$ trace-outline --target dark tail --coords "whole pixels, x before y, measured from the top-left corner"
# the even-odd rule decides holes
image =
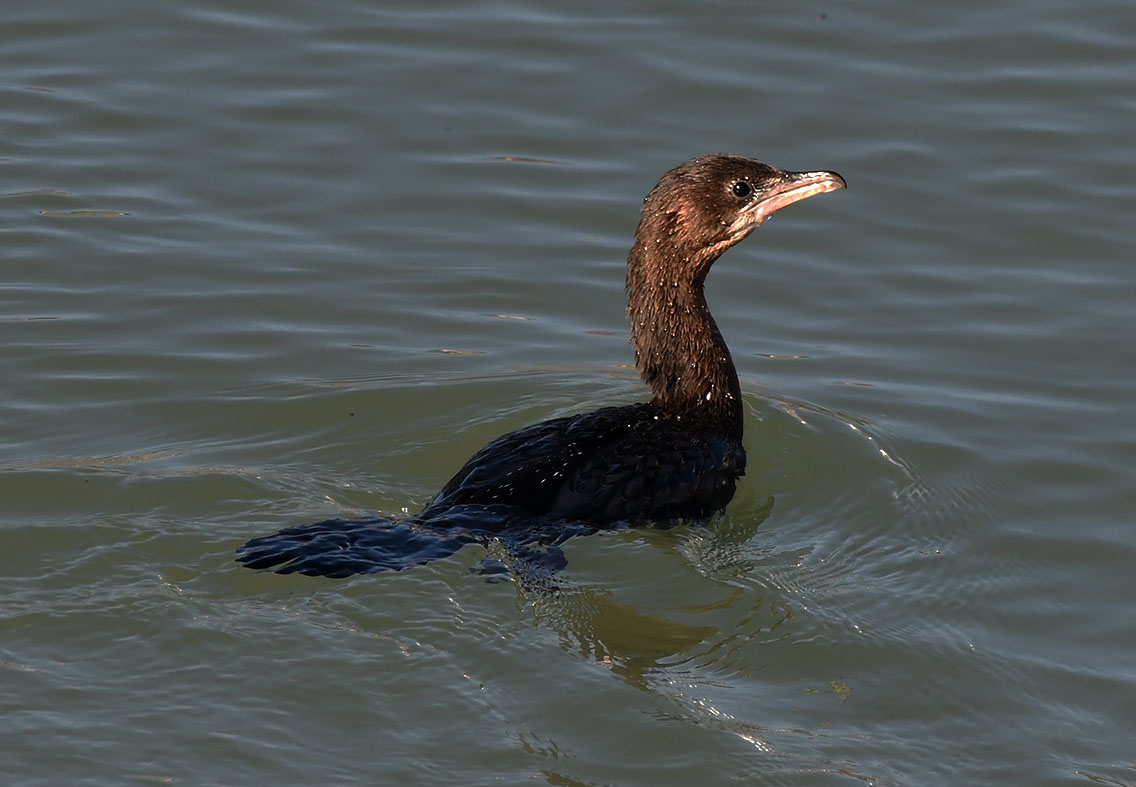
[[[465,504],[398,519],[381,516],[358,520],[337,519],[285,529],[276,534],[252,539],[237,549],[237,560],[249,569],[273,568],[276,572],[340,578],[362,573],[401,570],[450,556],[471,542],[486,545],[498,538],[508,552],[515,573],[522,581],[553,586],[539,577],[553,574],[566,566],[560,546],[571,537],[593,533],[599,528],[585,523],[537,518],[517,507],[498,504]],[[491,559],[476,570],[488,574],[500,573],[505,567],[493,568]]]
[[[340,578],[355,574],[404,569],[449,556],[466,544],[484,540],[478,533],[463,529],[438,527],[417,518],[395,520],[384,516],[359,520],[336,519],[285,529],[276,534],[252,539],[237,549],[237,560],[246,567],[254,569],[273,568],[276,572]]]

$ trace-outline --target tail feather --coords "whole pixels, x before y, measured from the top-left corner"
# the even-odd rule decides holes
[[[250,569],[272,569],[277,573],[340,578],[362,573],[401,570],[450,556],[469,543],[487,544],[497,538],[506,546],[516,568],[528,577],[552,576],[567,563],[559,546],[573,536],[595,533],[595,526],[556,519],[540,519],[517,507],[497,504],[466,504],[453,506],[437,513],[399,518],[380,516],[356,520],[335,519],[285,529],[275,534],[252,539],[237,549],[237,561]]]
[[[237,560],[246,567],[254,569],[271,568],[280,574],[296,573],[337,578],[355,574],[404,569],[449,556],[467,544],[481,539],[473,532],[438,528],[414,518],[396,520],[388,517],[373,517],[360,520],[337,519],[285,529],[275,534],[252,539],[237,549]]]

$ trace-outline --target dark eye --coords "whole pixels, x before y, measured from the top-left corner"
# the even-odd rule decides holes
[[[738,198],[744,199],[748,197],[752,194],[753,190],[748,182],[739,180],[734,182],[731,187],[732,193]]]

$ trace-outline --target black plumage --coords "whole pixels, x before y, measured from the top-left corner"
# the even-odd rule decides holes
[[[627,271],[628,311],[637,367],[653,393],[652,401],[549,420],[500,436],[475,453],[418,515],[330,521],[296,527],[249,541],[238,549],[238,560],[248,567],[335,577],[406,568],[448,556],[466,544],[499,539],[515,556],[553,571],[565,563],[558,546],[571,537],[621,525],[706,519],[726,507],[745,468],[740,387],[729,352],[705,302],[702,282],[714,261],[775,211],[800,199],[846,186],[841,176],[830,172],[790,173],[741,156],[715,154],[696,158],[664,174],[645,200]]]

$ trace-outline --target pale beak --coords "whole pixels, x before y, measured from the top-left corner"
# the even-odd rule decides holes
[[[835,172],[825,171],[812,171],[810,172],[785,172],[783,178],[758,194],[756,198],[740,212],[737,218],[730,227],[731,234],[749,233],[775,212],[791,204],[816,195],[848,187],[844,178]]]

